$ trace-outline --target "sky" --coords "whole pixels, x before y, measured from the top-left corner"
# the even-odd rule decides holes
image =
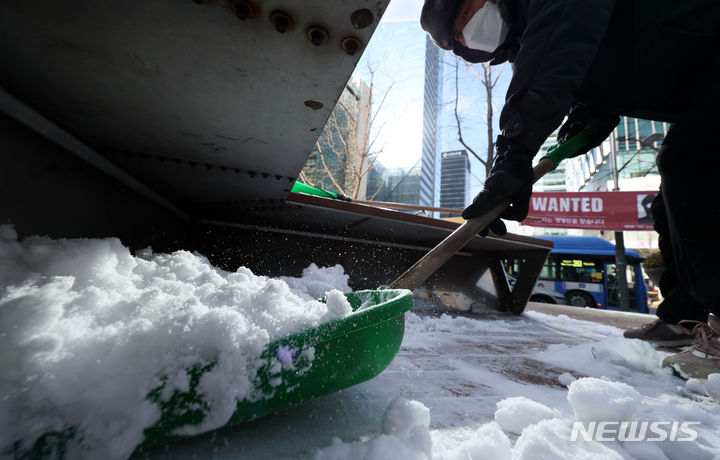
[[[374,127],[375,151],[381,151],[380,160],[387,168],[410,168],[420,159],[422,140],[423,88],[424,74],[417,71],[424,69],[424,33],[418,24],[424,0],[391,0],[388,6],[353,75],[368,82],[370,71],[374,73],[374,91],[378,100],[382,96],[386,97]],[[403,41],[393,42],[392,35],[388,36],[389,29],[395,30],[399,22],[404,22],[411,31],[403,34]],[[408,34],[414,37],[410,44],[407,39]],[[410,52],[405,47],[413,48]]]
[[[420,16],[423,4],[423,0],[391,0],[391,1],[384,15],[381,22],[402,21],[414,20],[419,21]]]
[[[352,76],[369,81],[372,68],[374,92],[376,100],[387,91],[387,96],[374,126],[374,150],[380,152],[379,162],[389,168],[409,168],[418,163],[421,156],[422,141],[425,41],[426,33],[420,28],[419,21],[423,0],[392,0]],[[460,89],[458,97],[458,110],[460,114],[463,138],[479,154],[483,156],[487,149],[486,106],[485,90],[481,83],[460,60]],[[465,148],[459,143],[454,113],[455,88],[453,67],[455,60],[453,53],[441,51],[445,63],[443,73],[443,103],[439,124],[438,151],[451,151]],[[495,128],[497,134],[497,120],[511,75],[510,69],[506,68],[494,92],[492,104],[495,110]],[[478,161],[471,157],[471,199],[481,189],[485,174],[484,168]],[[477,64],[475,71],[480,73],[482,68]],[[499,71],[500,67],[496,66],[494,70]],[[439,185],[439,176],[435,179]]]

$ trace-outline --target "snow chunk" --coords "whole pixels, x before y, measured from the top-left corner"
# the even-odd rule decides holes
[[[283,277],[278,278],[286,283],[293,291],[297,295],[305,300],[311,300],[323,297],[327,291],[336,290],[343,292],[350,292],[351,290],[348,284],[349,275],[344,273],[344,268],[340,265],[336,265],[332,267],[319,267],[312,262],[308,267],[303,270],[301,278]]]
[[[453,457],[471,460],[483,460],[487,459],[500,460],[511,460],[511,441],[495,423],[489,423],[482,425],[471,439],[462,443],[457,454]]]
[[[525,427],[539,422],[546,419],[550,419],[559,416],[559,412],[531,399],[524,397],[512,397],[499,401],[496,405],[495,420],[503,431],[520,435]]]
[[[539,459],[566,460],[584,459],[603,460],[620,460],[624,458],[621,454],[597,441],[589,441],[581,440],[571,441],[572,423],[565,419],[556,418],[549,420],[545,420],[537,424],[528,426],[519,437],[513,450],[513,460],[535,460]]]
[[[566,372],[558,376],[558,380],[560,384],[567,387],[568,386],[573,382],[577,380],[572,374]]]
[[[705,395],[705,389],[704,382],[698,379],[690,379],[686,381],[684,389],[688,391],[688,392],[700,395]]]
[[[418,401],[409,401],[399,396],[391,402],[384,414],[382,420],[382,430],[384,434],[405,436],[408,435],[411,429],[416,426],[429,427],[430,419],[430,413],[428,408]]]
[[[581,378],[570,384],[567,399],[574,411],[576,420],[584,422],[595,421],[630,421],[639,409],[643,397],[632,387],[624,383],[609,381],[592,377]]]
[[[169,254],[154,254],[148,248],[137,258],[117,239],[54,239],[33,236],[19,243],[12,227],[4,225],[0,227],[0,385],[0,452],[12,445],[22,457],[45,433],[54,433],[57,445],[47,446],[46,450],[63,449],[68,458],[126,458],[143,438],[143,430],[152,426],[160,419],[160,406],[176,392],[188,392],[190,383],[188,371],[203,368],[196,390],[203,396],[202,423],[180,428],[177,433],[193,434],[225,425],[238,401],[252,395],[259,356],[271,340],[351,314],[351,306],[337,288],[347,289],[347,279],[339,265],[326,270],[313,266],[307,268],[308,279],[287,279],[300,293],[293,292],[286,282],[256,275],[243,266],[233,273],[213,267],[205,257],[182,250]],[[303,356],[311,361],[314,350],[302,350]],[[326,294],[328,288],[326,304],[313,299]]]
[[[715,401],[720,402],[720,373],[715,373],[709,375],[705,384],[704,389],[708,396],[714,399]]]
[[[327,312],[321,320],[323,322],[344,317],[350,315],[352,312],[352,308],[343,293],[340,290],[334,289],[327,292],[326,299],[326,304]]]
[[[430,415],[429,409],[420,402],[397,397],[389,405],[382,418],[382,434],[368,441],[357,441],[344,444],[340,439],[334,438],[330,446],[313,452],[312,458],[316,460],[344,459],[383,460],[393,460],[409,458],[421,460],[431,458],[432,444],[429,431]]]

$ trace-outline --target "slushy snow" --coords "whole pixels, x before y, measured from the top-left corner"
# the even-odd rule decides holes
[[[137,258],[116,239],[51,239],[37,236],[19,242],[11,226],[2,225],[0,233],[0,452],[19,457],[29,452],[34,443],[50,443],[49,451],[65,449],[66,458],[126,458],[143,439],[143,430],[160,419],[158,405],[145,397],[165,380],[159,402],[166,400],[176,390],[187,391],[189,386],[188,368],[213,365],[201,378],[198,389],[204,395],[207,411],[202,424],[180,428],[179,434],[195,434],[225,425],[238,402],[252,395],[259,356],[267,344],[274,339],[348,315],[353,311],[343,294],[330,285],[349,290],[342,267],[320,268],[311,264],[301,279],[271,279],[242,268],[232,273],[213,267],[205,257],[185,251],[157,255],[146,249]],[[313,299],[327,295],[327,304]],[[305,356],[312,359],[312,350],[305,350]]]

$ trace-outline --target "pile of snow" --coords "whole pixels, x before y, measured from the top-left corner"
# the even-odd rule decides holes
[[[708,396],[715,402],[720,403],[720,373],[713,373],[715,374],[710,374],[706,380],[696,379],[690,379],[687,381],[682,389],[682,393],[696,397],[701,396]]]
[[[295,294],[305,300],[314,300],[324,297],[328,291],[337,290],[344,292],[350,292],[351,290],[348,284],[349,277],[344,272],[344,268],[340,265],[336,265],[332,267],[319,267],[312,262],[308,267],[303,270],[301,278],[285,277],[280,277],[276,279],[284,281]]]
[[[524,428],[530,425],[538,423],[543,420],[554,418],[560,415],[557,411],[550,408],[543,404],[522,396],[507,398],[497,403],[497,409],[495,413],[495,420],[500,427],[506,432],[517,434],[521,434]]]
[[[574,346],[559,344],[550,345],[546,350],[538,354],[534,358],[540,361],[560,367],[573,370],[586,375],[591,375],[600,368],[606,377],[619,379],[631,372],[640,374],[671,375],[671,370],[661,367],[662,360],[670,354],[655,349],[650,343],[638,340],[630,340],[620,337],[612,337],[604,340]]]
[[[714,399],[716,402],[720,403],[720,374],[712,374],[709,375],[705,384],[704,385],[704,389],[707,395]]]
[[[367,441],[358,441],[346,443],[338,438],[333,439],[331,445],[325,448],[316,450],[312,456],[313,460],[347,459],[367,460],[430,459],[432,454],[431,449],[432,444],[429,433],[430,415],[429,409],[420,402],[407,400],[401,397],[396,397],[389,405],[382,418],[382,434]]]
[[[624,383],[608,381],[596,378],[589,377],[577,380],[570,384],[567,398],[574,411],[576,420],[581,422],[598,421],[625,421],[632,420],[640,405],[642,397],[634,388]]]
[[[567,387],[568,386],[577,379],[571,374],[567,372],[565,372],[558,376],[558,380],[560,384]]]
[[[530,426],[526,428],[516,442],[512,452],[512,460],[532,460],[541,459],[564,460],[586,459],[601,460],[619,460],[624,459],[622,455],[601,443],[593,441],[589,442],[581,441],[570,441],[572,426],[567,420],[559,419],[550,419]]]
[[[678,407],[666,406],[659,411],[658,402],[645,398],[633,387],[624,383],[591,377],[576,379],[568,388],[567,399],[575,417],[564,417],[556,410],[553,417],[549,408],[545,408],[546,417],[528,424],[523,423],[523,408],[528,408],[527,414],[531,415],[535,406],[526,398],[509,398],[498,403],[497,419],[507,416],[507,406],[516,407],[514,421],[518,426],[499,425],[507,432],[518,433],[517,428],[521,427],[521,434],[512,448],[512,460],[544,458],[548,459],[569,460],[578,458],[615,459],[635,458],[639,459],[680,458],[713,459],[719,452],[717,446],[719,439],[712,432],[712,422],[708,431],[703,425],[710,420],[699,410],[687,405]],[[671,427],[672,422],[680,422],[697,421],[691,428],[698,431],[698,441],[676,441],[677,437],[688,438],[688,433]],[[598,422],[610,422],[600,436],[610,440],[598,439],[598,431],[586,431],[587,440],[579,431],[573,440],[573,432],[578,421],[586,429],[598,427]],[[660,434],[649,427],[652,422],[661,423],[658,427]],[[647,435],[640,439],[631,439],[642,432]],[[663,431],[666,438],[661,440]]]
[[[506,434],[494,423],[488,423],[479,427],[466,441],[462,442],[458,449],[450,452],[449,457],[454,459],[481,460],[487,459],[500,460],[510,460],[512,453],[512,445],[510,440]]]
[[[640,459],[720,459],[720,410],[710,396],[720,391],[720,374],[710,376],[707,382],[693,381],[678,387],[679,380],[661,367],[662,358],[667,355],[642,342],[623,338],[620,330],[571,319],[532,314],[534,321],[542,321],[542,327],[529,328],[525,320],[477,320],[465,317],[422,317],[409,313],[406,320],[405,355],[401,353],[389,370],[365,387],[385,390],[388,384],[396,386],[390,392],[411,393],[420,403],[430,405],[435,426],[430,432],[432,458],[451,460],[486,459],[509,460]],[[542,340],[549,335],[544,330],[576,333],[580,329],[591,339],[547,346],[544,351],[529,353],[533,360],[552,363],[547,367],[573,370],[559,374],[556,380],[563,386],[522,384],[491,371],[493,364],[483,353],[487,344],[517,353],[513,343],[521,342],[520,351],[531,339],[529,329]],[[317,458],[363,458],[369,451],[369,445],[387,441],[388,431],[378,435],[369,434],[348,442],[335,441],[328,447],[317,452]],[[639,440],[598,440],[597,432],[573,437],[576,422],[588,430],[610,421],[609,431],[599,436],[612,439],[614,428],[624,435],[641,432],[644,423],[646,437]],[[404,443],[395,442],[383,452],[366,458],[425,458],[425,451],[411,455]],[[454,388],[460,395],[468,386],[451,386],[454,379],[473,383],[477,388],[471,398],[443,394],[445,388]],[[673,429],[672,422],[692,422],[698,438],[693,441],[675,440],[689,436],[677,426]],[[414,363],[409,361],[416,353],[421,356],[438,355],[415,373]],[[652,422],[665,431],[668,439],[662,440],[649,428]],[[509,395],[492,401],[486,393]],[[489,417],[483,415],[491,403],[496,407]],[[693,389],[692,400],[685,396]]]
[[[189,390],[188,368],[211,365],[197,385],[207,407],[203,423],[181,428],[181,434],[194,434],[224,425],[238,402],[252,393],[261,351],[273,339],[351,314],[352,309],[338,288],[347,289],[347,279],[340,266],[324,269],[311,265],[302,279],[268,279],[242,267],[232,274],[214,267],[202,255],[181,251],[170,254],[154,254],[148,249],[136,257],[116,239],[95,239],[55,240],[37,236],[19,242],[11,226],[0,226],[0,440],[0,450],[20,456],[30,452],[34,443],[48,442],[50,449],[64,449],[66,457],[126,458],[143,439],[143,430],[153,425],[160,417],[159,405],[146,399],[147,393],[165,383],[158,400],[165,401],[176,391]],[[326,294],[327,303],[312,300]],[[311,359],[313,350],[306,350],[305,357]]]

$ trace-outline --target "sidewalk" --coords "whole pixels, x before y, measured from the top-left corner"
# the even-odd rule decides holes
[[[658,318],[654,315],[631,312],[625,312],[613,310],[583,308],[564,305],[529,302],[525,311],[534,311],[555,316],[564,315],[574,319],[595,322],[623,329],[634,327],[653,321]]]
[[[714,435],[720,427],[720,414],[708,396],[689,394],[683,382],[660,368],[659,364],[667,354],[639,341],[623,339],[621,328],[641,324],[653,318],[649,315],[531,303],[523,315],[517,316],[488,311],[466,312],[426,308],[419,305],[406,315],[405,338],[396,358],[385,371],[372,380],[260,419],[156,448],[138,455],[134,459],[206,458],[210,454],[215,459],[258,458],[361,458],[349,456],[369,442],[389,442],[387,436],[380,438],[383,413],[397,396],[418,402],[430,411],[428,447],[435,459],[454,460],[468,457],[462,446],[507,437],[495,429],[499,402],[518,408],[537,408],[536,402],[553,409],[552,419],[522,433],[507,433],[509,445],[513,446],[513,459],[534,460],[537,449],[522,449],[529,444],[557,453],[545,458],[568,459],[562,452],[573,451],[586,458],[597,458],[598,448],[607,454],[604,458],[628,458],[629,454],[621,444],[613,444],[614,453],[598,443],[571,445],[566,438],[575,415],[569,401],[567,384],[580,377],[597,377],[593,382],[608,391],[622,383],[636,388],[640,404],[636,415],[640,420],[683,419],[703,420],[697,443],[663,444],[660,448],[668,452],[667,458],[678,458],[675,448],[686,449],[682,458],[711,459],[720,454],[720,438]],[[480,430],[491,430],[498,436],[484,439]],[[349,454],[339,457],[323,453],[341,450]],[[517,417],[531,419],[534,411]],[[640,443],[638,449],[658,448]],[[388,450],[387,455],[372,458],[393,458]]]

